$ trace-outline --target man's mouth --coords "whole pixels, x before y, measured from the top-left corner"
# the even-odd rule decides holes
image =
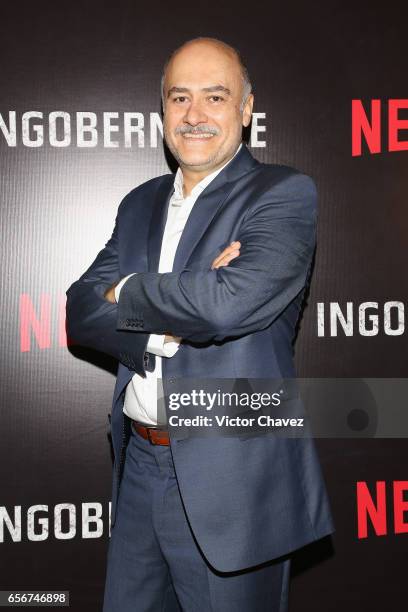
[[[215,134],[207,133],[185,133],[181,135],[185,138],[192,139],[208,139],[213,137],[214,135]]]

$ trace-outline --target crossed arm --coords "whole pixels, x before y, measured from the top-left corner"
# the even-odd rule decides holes
[[[119,275],[117,218],[111,238],[99,253],[94,261],[78,280],[71,285],[67,291],[67,333],[70,338],[80,344],[106,353],[121,361],[122,353],[130,356],[135,364],[135,371],[141,374],[144,370],[143,361],[143,353],[147,350],[157,355],[170,356],[174,354],[175,350],[174,345],[182,338],[169,335],[164,335],[163,344],[173,347],[166,352],[165,346],[161,347],[159,342],[161,335],[141,333],[136,335],[128,331],[124,332],[117,329],[117,305],[114,291],[120,280],[111,284],[113,279],[117,279]],[[233,258],[238,256],[240,243],[235,241],[213,260],[212,269],[220,266],[227,265]]]
[[[67,319],[69,335],[78,342],[119,357],[121,349],[139,356],[137,363],[143,368],[143,354],[150,333],[178,336],[193,342],[210,342],[257,331],[269,325],[299,293],[305,286],[315,243],[316,215],[316,192],[313,181],[305,175],[294,173],[264,193],[249,207],[238,231],[238,236],[241,246],[239,257],[232,258],[228,264],[205,271],[196,271],[188,268],[176,273],[138,273],[129,278],[122,288],[118,305],[106,298],[118,280],[118,243],[116,227],[110,240],[87,271],[67,292]],[[141,322],[139,327],[128,327],[128,321],[133,318]]]
[[[152,353],[158,356],[171,357],[177,352],[179,344],[183,337],[166,334],[150,334],[146,348],[148,352]],[[234,241],[223,250],[212,262],[211,269],[227,265],[231,260],[239,255],[240,241]],[[111,303],[118,303],[121,288],[127,280],[132,274],[117,282],[107,289],[103,296]]]

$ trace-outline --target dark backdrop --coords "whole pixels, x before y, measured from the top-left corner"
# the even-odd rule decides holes
[[[406,378],[407,374],[407,343],[404,325],[407,299],[408,151],[387,152],[387,100],[406,97],[406,9],[404,15],[388,5],[318,1],[313,3],[227,2],[172,3],[93,0],[81,3],[10,3],[2,7],[0,25],[0,136],[2,240],[1,323],[0,539],[0,589],[70,589],[72,610],[92,612],[101,609],[108,536],[111,463],[108,423],[116,364],[101,355],[66,345],[64,330],[65,289],[85,270],[109,238],[119,202],[130,189],[168,170],[157,121],[160,117],[160,81],[162,66],[169,53],[186,40],[200,35],[217,37],[239,48],[249,68],[255,95],[251,153],[261,161],[292,165],[315,178],[319,193],[319,233],[314,275],[297,342],[296,359],[300,377]],[[337,527],[334,537],[303,549],[295,558],[290,611],[321,610],[382,610],[387,606],[403,610],[407,533],[394,534],[392,482],[408,480],[406,440],[397,438],[317,439]],[[361,156],[351,156],[351,99],[361,99],[368,114],[372,98],[382,100],[382,152],[372,155],[364,142]],[[375,502],[377,481],[385,481],[387,508],[387,535],[377,535],[369,520],[368,538],[358,538],[356,482],[365,481]],[[355,326],[348,336],[340,325],[336,335],[330,332],[329,309],[337,304],[344,314],[350,302]],[[96,120],[97,146],[79,146],[77,136],[78,113],[87,113],[87,122]],[[390,335],[382,314],[385,302],[396,301],[403,315],[397,335]],[[359,324],[358,306],[366,302],[378,303],[367,312],[379,315],[375,335],[362,335],[371,322],[363,317]],[[124,113],[140,126],[129,144],[124,138]],[[103,113],[117,113],[109,121],[118,128],[104,144]],[[58,111],[67,114],[56,119],[56,136],[50,141],[49,114]],[[87,526],[85,504],[91,504],[99,520]],[[318,333],[318,308],[325,308],[324,336]],[[42,112],[42,116],[23,121],[24,112]]]

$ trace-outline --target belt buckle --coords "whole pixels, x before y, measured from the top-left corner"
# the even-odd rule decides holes
[[[158,429],[155,427],[146,427],[147,432],[147,436],[150,443],[154,445],[156,444],[151,437],[150,431],[153,429]]]

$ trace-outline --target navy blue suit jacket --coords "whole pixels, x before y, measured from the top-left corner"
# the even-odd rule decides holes
[[[120,361],[113,401],[111,424],[115,460],[112,496],[112,521],[114,525],[117,498],[131,422],[123,412],[124,391],[135,371],[143,376],[152,364],[146,349],[149,334],[169,332],[184,339],[173,358],[163,359],[163,382],[165,394],[171,393],[179,378],[282,378],[295,376],[292,345],[315,246],[316,220],[316,192],[313,180],[290,167],[258,163],[244,144],[240,151],[203,191],[195,203],[180,240],[171,273],[157,274],[163,230],[174,179],[172,174],[157,177],[132,190],[120,203],[112,236],[90,267],[67,291],[67,332],[74,341],[111,355]],[[191,527],[205,557],[218,571],[232,571],[255,565],[281,556],[334,531],[328,498],[313,439],[291,439],[262,435],[258,436],[189,438],[170,441],[180,491]],[[216,270],[209,269],[213,260],[233,240],[241,241],[240,255],[227,265]],[[139,272],[128,280],[122,289],[118,304],[110,304],[103,295],[107,287],[131,272]]]

